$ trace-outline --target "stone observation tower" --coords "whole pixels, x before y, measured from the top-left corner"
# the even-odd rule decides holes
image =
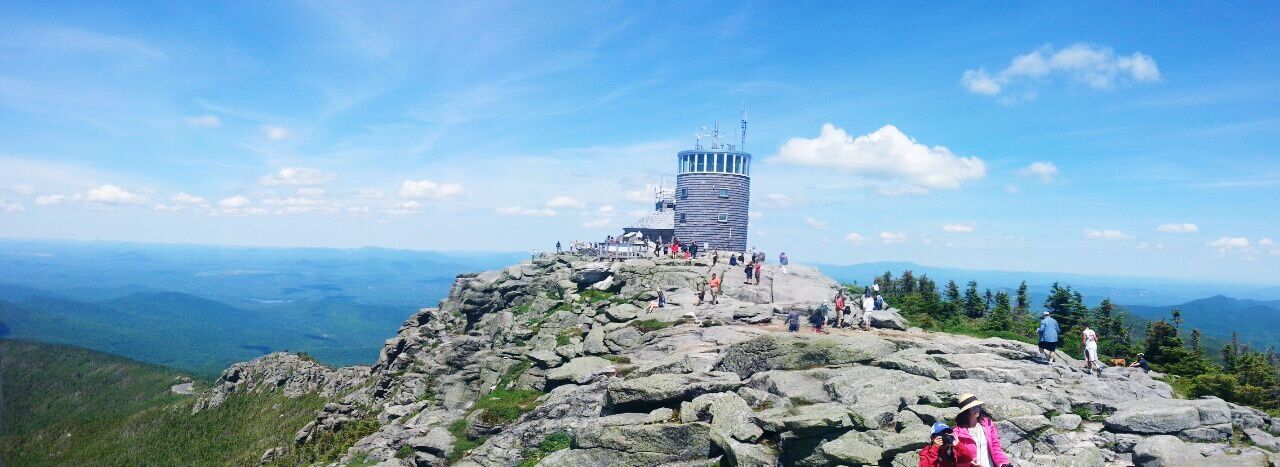
[[[738,146],[719,143],[720,132],[718,127],[711,133],[699,131],[694,149],[679,152],[676,185],[674,235],[682,242],[706,243],[710,247],[731,251],[745,251],[747,246],[751,155],[743,150],[747,124],[744,116],[741,122],[741,140]],[[711,143],[704,148],[702,138],[711,136]]]

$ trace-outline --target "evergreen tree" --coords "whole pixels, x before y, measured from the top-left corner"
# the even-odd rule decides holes
[[[1175,308],[1171,310],[1172,322],[1174,326],[1180,330],[1183,321],[1181,317],[1181,312],[1179,308]]]
[[[1017,289],[1016,296],[1016,311],[1021,314],[1029,314],[1030,312],[1029,306],[1030,306],[1027,283],[1023,280]]]
[[[965,291],[963,309],[966,316],[973,319],[981,318],[983,316],[985,309],[984,303],[977,290],[977,285],[976,281],[970,280]]]
[[[947,302],[952,304],[958,306],[960,301],[960,293],[958,286],[954,280],[949,280],[945,289],[945,297]]]
[[[913,274],[909,269],[903,272],[899,281],[901,285],[899,292],[903,294],[910,294],[914,292],[916,288],[916,281]]]
[[[1202,354],[1201,342],[1201,333],[1199,329],[1193,329],[1190,335],[1189,344],[1191,351],[1196,354]]]
[[[922,275],[920,279],[917,282],[918,293],[923,297],[930,301],[935,302],[939,301],[938,293],[935,282],[926,275]]]
[[[991,312],[986,319],[985,327],[990,331],[1003,332],[1013,331],[1014,327],[1013,318],[1009,296],[1005,291],[1000,291],[995,296],[994,300],[995,304]]]
[[[891,271],[886,271],[879,279],[879,283],[882,294],[887,295],[891,294],[894,290],[894,280]]]
[[[992,291],[986,288],[983,296],[984,300],[984,313],[990,311],[994,304],[994,299]]]

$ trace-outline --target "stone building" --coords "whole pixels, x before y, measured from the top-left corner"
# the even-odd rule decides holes
[[[674,231],[676,238],[683,242],[705,243],[711,247],[729,251],[745,251],[747,246],[751,155],[730,145],[713,144],[707,149],[696,146],[694,150],[679,151],[676,185]]]

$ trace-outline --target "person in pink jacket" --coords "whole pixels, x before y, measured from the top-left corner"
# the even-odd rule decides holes
[[[983,408],[983,402],[971,394],[962,394],[959,399],[959,412],[956,417],[954,432],[956,439],[956,464],[960,466],[985,467],[1011,467],[1012,463],[1008,455],[1004,452],[998,430],[989,414]]]

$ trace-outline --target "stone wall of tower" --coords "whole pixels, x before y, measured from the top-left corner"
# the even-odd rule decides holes
[[[700,243],[704,242],[723,251],[745,251],[747,243],[750,188],[750,177],[741,175],[718,173],[686,173],[677,176],[676,189],[676,212],[675,235],[682,243],[691,241]],[[721,222],[719,218],[722,213],[727,215],[727,221]],[[727,190],[727,197],[721,197],[721,190]]]

